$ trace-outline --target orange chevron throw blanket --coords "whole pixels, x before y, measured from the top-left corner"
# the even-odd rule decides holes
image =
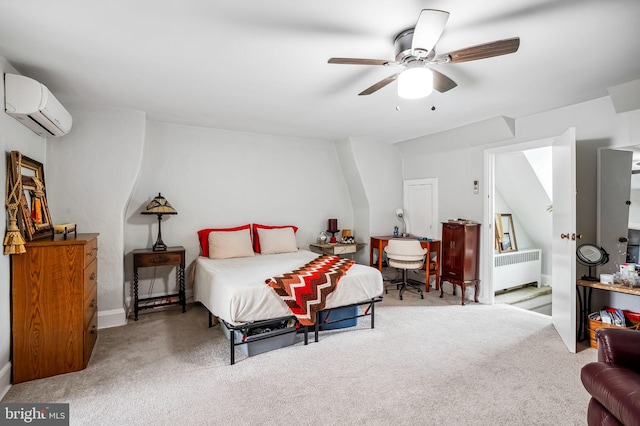
[[[316,318],[316,313],[324,309],[327,296],[335,290],[340,279],[356,261],[329,255],[322,255],[303,266],[289,273],[269,278],[265,281],[283,300],[302,325],[314,325]]]

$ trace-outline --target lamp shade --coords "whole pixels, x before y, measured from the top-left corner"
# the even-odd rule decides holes
[[[429,68],[425,68],[420,62],[415,62],[407,64],[407,69],[401,72],[398,77],[398,95],[405,99],[418,99],[430,95],[433,90],[433,73]]]
[[[159,193],[146,207],[140,214],[157,214],[161,215],[166,214],[177,214],[177,212],[165,198]]]

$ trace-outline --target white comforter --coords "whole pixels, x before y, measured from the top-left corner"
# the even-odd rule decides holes
[[[267,278],[289,272],[307,263],[320,255],[309,251],[301,250],[297,252],[220,260],[200,257],[196,260],[194,291],[194,299],[202,303],[214,315],[233,325],[291,315],[290,310],[277,294],[264,282]],[[336,290],[326,298],[326,308],[332,308],[366,301],[381,295],[383,290],[383,281],[381,273],[377,269],[355,263],[340,280]]]

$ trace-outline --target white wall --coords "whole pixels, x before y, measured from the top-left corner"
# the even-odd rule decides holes
[[[380,144],[358,139],[351,139],[356,164],[364,186],[371,213],[370,235],[393,235],[393,227],[401,225],[395,214],[396,209],[402,207],[403,203],[402,158],[397,146],[386,144]]]
[[[10,273],[10,256],[4,254],[0,259],[0,308],[0,400],[10,386],[11,368],[10,360],[11,334],[11,326],[10,317],[11,307],[10,288],[11,284]],[[46,165],[46,141],[10,116],[4,113],[4,106],[1,107],[3,111],[0,115],[0,145],[4,154],[14,150],[19,151],[26,156]],[[0,74],[2,78],[0,82],[0,99],[4,101],[4,73],[18,73],[4,58],[0,56]],[[3,179],[3,185],[6,178],[6,161],[4,157],[0,163],[0,175]],[[8,226],[6,209],[2,207],[2,222]],[[48,177],[45,172],[46,182],[48,186]],[[3,241],[5,233],[1,234]]]
[[[76,222],[79,232],[100,232],[98,240],[98,295],[98,328],[124,324],[124,312],[122,300],[123,266],[122,253],[124,230],[123,215],[129,200],[141,162],[145,123],[145,113],[128,111],[66,105],[75,120],[69,135],[48,141],[46,174],[49,204],[54,223]]]
[[[364,250],[356,254],[356,259],[359,263],[368,264],[370,249],[369,242],[371,236],[384,235],[392,235],[393,227],[399,224],[394,211],[402,205],[402,159],[398,149],[393,145],[368,141],[353,138],[346,141],[336,143],[346,181],[350,192],[355,222],[356,240],[367,244]]]

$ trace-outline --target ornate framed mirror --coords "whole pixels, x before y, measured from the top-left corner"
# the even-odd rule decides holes
[[[23,155],[17,151],[13,151],[9,154],[10,158],[9,164],[11,168],[10,179],[14,182],[19,179],[22,187],[19,211],[19,227],[27,241],[50,237],[53,235],[53,226],[46,198],[44,174],[43,164],[37,161]]]

